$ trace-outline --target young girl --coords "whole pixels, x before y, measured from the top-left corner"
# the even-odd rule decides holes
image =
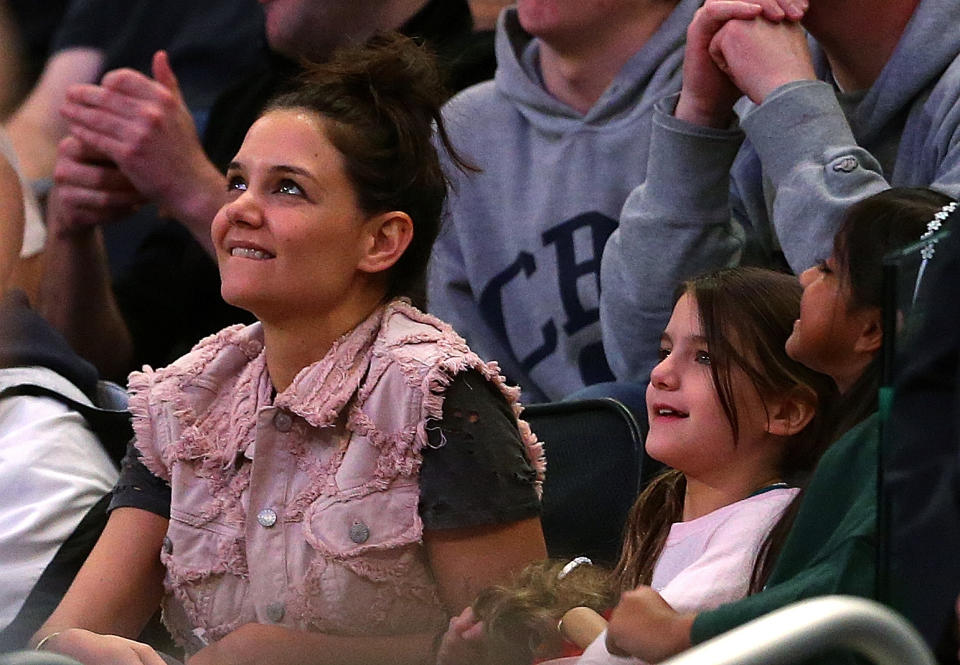
[[[847,212],[835,239],[833,255],[801,274],[803,289],[800,313],[785,347],[791,357],[830,376],[842,394],[836,419],[826,440],[832,441],[796,508],[796,518],[785,537],[781,555],[762,593],[711,612],[675,607],[667,596],[645,587],[626,593],[611,617],[607,643],[615,651],[658,662],[684,649],[794,601],[814,596],[834,593],[873,596],[876,576],[877,448],[879,435],[875,416],[879,375],[878,356],[885,335],[897,332],[883,329],[883,257],[889,252],[918,241],[933,229],[951,224],[953,200],[927,188],[894,188],[855,203]]]
[[[211,223],[225,300],[257,315],[257,324],[223,329],[167,368],[136,373],[130,378],[136,447],[125,464],[103,535],[59,607],[34,637],[38,645],[89,663],[161,663],[157,652],[134,640],[162,599],[165,623],[193,665],[248,662],[273,664],[422,663],[431,660],[435,635],[484,587],[544,555],[537,492],[540,462],[534,439],[516,416],[516,392],[507,388],[494,365],[482,362],[448,326],[416,309],[406,297],[418,294],[447,190],[433,141],[447,145],[438,108],[444,96],[430,55],[403,37],[381,36],[314,69],[301,89],[274,100],[251,128],[227,172],[227,201]]]
[[[471,656],[494,663],[527,663],[549,635],[556,632],[557,619],[576,601],[577,576],[586,573],[580,593],[593,592],[599,581],[601,593],[578,600],[599,609],[622,592],[642,584],[653,585],[674,607],[688,609],[714,607],[762,587],[776,547],[765,539],[818,459],[822,440],[817,406],[830,399],[832,392],[828,379],[788,358],[783,349],[799,310],[801,289],[793,277],[764,270],[746,268],[721,271],[686,283],[661,340],[660,363],[654,368],[646,394],[650,427],[646,442],[647,452],[674,469],[652,482],[637,500],[630,516],[620,560],[612,576],[600,577],[587,566],[568,570],[558,584],[556,567],[544,567],[538,581],[526,579],[519,590],[500,588],[484,593],[469,612],[456,619],[441,648],[441,663],[469,662]],[[602,636],[585,651],[581,663],[610,662]],[[529,599],[529,589],[541,587],[539,608]],[[487,640],[479,639],[473,619],[483,622]]]
[[[844,403],[838,412],[843,414],[835,429],[835,438],[875,410],[880,377],[879,352],[883,343],[883,257],[893,251],[919,241],[938,212],[953,201],[947,196],[927,188],[891,188],[861,201],[849,207],[835,237],[833,253],[799,275],[804,291],[800,315],[786,346],[788,355],[805,365],[832,376],[842,394]]]

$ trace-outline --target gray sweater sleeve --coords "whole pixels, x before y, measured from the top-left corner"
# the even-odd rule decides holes
[[[833,89],[829,84],[821,81],[803,81],[786,84],[774,91],[761,105],[753,107],[741,117],[741,125],[758,155],[765,175],[772,184],[772,219],[781,248],[792,270],[798,274],[819,260],[828,257],[832,250],[834,236],[846,209],[851,203],[888,188],[879,163],[868,151],[858,145]]]
[[[729,171],[743,137],[737,130],[716,130],[690,125],[671,116],[677,99],[675,95],[659,102],[654,116],[646,180],[630,194],[622,210],[619,227],[607,242],[602,259],[600,315],[604,344],[612,370],[620,381],[646,381],[657,358],[659,338],[671,314],[674,292],[681,281],[700,273],[738,263],[744,242],[742,230],[731,216]]]

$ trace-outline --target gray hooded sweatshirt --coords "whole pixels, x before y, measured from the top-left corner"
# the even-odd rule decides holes
[[[452,99],[443,111],[454,145],[483,172],[466,174],[445,165],[454,182],[442,230],[431,261],[428,291],[430,311],[453,325],[479,355],[499,362],[507,378],[523,387],[525,402],[559,399],[587,385],[613,379],[602,344],[599,321],[600,257],[628,195],[644,178],[652,113],[656,100],[679,90],[685,30],[701,0],[681,0],[660,28],[624,66],[596,104],[584,116],[551,96],[544,88],[538,66],[539,42],[521,29],[515,9],[504,10],[498,23],[496,49],[498,65],[495,80],[470,88]]]
[[[680,280],[704,271],[738,263],[747,249],[751,261],[776,265],[784,259],[797,274],[832,252],[833,238],[848,205],[892,186],[929,186],[955,197],[960,193],[960,8],[958,0],[922,0],[885,68],[870,89],[849,95],[837,92],[824,55],[814,41],[810,44],[820,81],[791,82],[777,89],[758,107],[744,98],[738,104],[739,128],[724,131],[691,125],[672,117],[676,96],[658,102],[654,118],[646,182],[631,194],[603,255],[601,313],[603,340],[614,372],[620,380],[645,381],[657,359],[658,335],[670,317],[672,295]],[[649,243],[652,232],[672,238],[669,243]]]

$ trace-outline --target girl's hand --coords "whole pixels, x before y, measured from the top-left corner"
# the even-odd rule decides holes
[[[484,663],[484,654],[482,638],[483,624],[476,619],[472,608],[468,606],[459,616],[451,618],[448,629],[444,635],[438,649],[436,665],[467,665]]]
[[[690,630],[696,614],[678,614],[653,588],[642,586],[622,594],[620,602],[614,609],[609,622],[606,643],[607,649],[611,654],[638,657],[647,662],[657,663],[690,647]]]
[[[88,665],[165,665],[163,660],[152,647],[136,641],[113,635],[102,635],[83,629],[74,628],[65,630],[51,638],[44,644],[43,650],[66,655]]]

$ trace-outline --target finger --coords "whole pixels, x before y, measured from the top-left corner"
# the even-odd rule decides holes
[[[116,163],[121,163],[126,155],[130,155],[130,149],[127,143],[113,136],[90,129],[80,124],[74,123],[69,126],[69,133],[97,153],[104,155],[110,160]]]
[[[708,32],[716,32],[727,22],[731,20],[751,20],[763,14],[764,6],[754,2],[743,2],[739,0],[717,0],[703,6],[697,14],[697,19]]]
[[[135,643],[132,647],[135,654],[139,657],[140,661],[143,665],[167,665],[164,661],[157,653],[154,649],[145,644]]]
[[[461,633],[476,623],[476,619],[472,607],[467,606],[459,615],[451,618],[450,625],[456,632]]]
[[[61,108],[61,115],[69,107],[74,109],[85,108],[104,111],[125,118],[135,118],[141,107],[141,98],[123,93],[114,89],[96,85],[84,84],[71,86],[68,90],[65,99],[65,103]]]
[[[163,85],[166,89],[177,97],[181,97],[180,89],[178,80],[173,71],[167,52],[163,50],[159,50],[153,55],[152,66],[152,70],[154,79]]]
[[[62,139],[58,145],[58,157],[62,156],[73,160],[82,162],[107,164],[112,163],[107,156],[81,141],[76,137],[69,134]]]
[[[461,638],[466,641],[477,641],[481,640],[483,636],[484,626],[483,622],[475,622],[472,626],[461,632]]]
[[[618,646],[608,630],[605,639],[605,645],[606,649],[611,655],[623,657],[631,655]]]
[[[161,83],[138,71],[129,69],[112,70],[102,78],[101,87],[132,97],[149,100],[157,100],[170,95],[170,91]]]
[[[708,47],[708,52],[715,65],[725,74],[730,75],[731,72],[723,50],[723,43],[725,34],[724,30],[720,30],[713,37]]]
[[[784,10],[789,18],[794,21],[798,21],[802,19],[809,7],[809,3],[808,0],[780,0],[781,6]]]
[[[119,192],[81,187],[65,184],[60,187],[60,199],[63,205],[72,209],[85,211],[95,216],[100,223],[131,211],[143,203],[143,198],[135,192]]]
[[[98,134],[118,140],[124,137],[132,121],[103,108],[67,102],[60,108],[60,113],[70,124],[69,130],[71,134],[75,134],[73,130],[78,127],[84,129],[88,132]]]
[[[116,192],[136,192],[136,190],[126,177],[114,166],[108,166],[69,159],[59,159],[55,164],[53,176],[55,183],[60,184],[99,189]]]

